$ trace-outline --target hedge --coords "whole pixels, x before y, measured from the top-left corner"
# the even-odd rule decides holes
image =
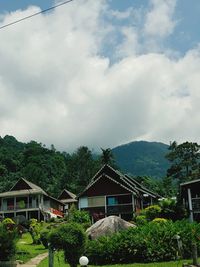
[[[86,253],[90,260],[90,264],[96,264],[101,265],[105,264],[120,263],[147,262],[176,260],[178,253],[178,246],[176,236],[179,234],[182,245],[181,253],[184,258],[187,258],[191,256],[191,246],[193,241],[197,242],[198,248],[200,252],[200,224],[195,223],[191,224],[187,221],[178,221],[176,222],[167,221],[163,222],[151,222],[138,227],[128,229],[128,230],[117,233],[109,237],[102,237],[96,240],[88,241]]]

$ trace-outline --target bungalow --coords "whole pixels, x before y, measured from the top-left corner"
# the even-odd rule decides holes
[[[180,195],[183,205],[188,211],[190,215],[190,220],[193,221],[193,219],[200,221],[200,179],[196,179],[198,180],[193,180],[188,182],[182,183],[180,185]]]
[[[76,206],[78,201],[77,202],[76,195],[69,191],[65,189],[61,192],[61,193],[58,198],[58,200],[62,201],[65,205],[64,209],[64,213],[67,214],[68,212],[68,211],[73,204]]]
[[[116,215],[126,220],[132,219],[134,213],[136,213],[140,210],[156,202],[160,196],[152,192],[143,186],[134,179],[127,175],[124,175],[120,172],[114,169],[108,165],[104,165],[95,175],[90,182],[83,192],[78,196],[79,209],[89,211],[89,212],[94,222],[107,216],[112,215]]]
[[[7,192],[0,193],[0,216],[5,217],[13,218],[20,215],[24,216],[27,219],[35,218],[39,220],[43,220],[45,221],[53,217],[63,217],[64,203],[50,196],[42,189],[38,186],[22,178],[17,181],[15,185]]]

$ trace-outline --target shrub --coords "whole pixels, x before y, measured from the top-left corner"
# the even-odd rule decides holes
[[[68,217],[68,221],[70,222],[74,222],[80,224],[82,224],[83,228],[86,229],[91,225],[91,222],[90,217],[88,212],[81,210],[77,210],[73,204],[69,211]]]
[[[150,222],[144,225],[126,230],[108,237],[104,237],[88,242],[87,249],[88,256],[90,259],[91,264],[105,264],[122,263],[143,262],[166,261],[177,259],[178,245],[175,237],[178,233],[182,242],[182,254],[184,258],[190,257],[190,249],[193,241],[197,242],[198,249],[200,250],[200,225],[196,223],[192,224],[186,221],[178,221],[174,223],[171,221],[167,221],[160,223],[155,223],[156,219],[154,222]]]
[[[31,235],[33,242],[33,244],[40,244],[40,238],[41,224],[36,220],[38,219],[30,219],[30,222],[29,231]]]
[[[165,223],[167,222],[167,219],[163,218],[156,218],[151,222],[158,223],[162,223],[160,224]]]
[[[142,211],[142,215],[145,215],[148,221],[149,219],[150,221],[158,217],[159,217],[159,216],[161,212],[161,207],[158,205],[154,205],[150,206],[146,208]]]
[[[12,259],[13,259],[16,253],[17,233],[15,229],[7,229],[7,225],[2,223],[0,223],[0,261],[8,261]]]
[[[168,198],[169,199],[164,199],[159,202],[159,206],[161,207],[161,217],[168,219],[174,220],[173,221],[182,219],[187,217],[187,213],[186,209],[185,209],[180,201],[177,202],[176,200]]]
[[[164,218],[175,220],[176,216],[176,201],[173,199],[165,199],[161,201],[160,200],[159,204],[161,208],[161,216]]]
[[[59,250],[63,250],[64,252],[65,261],[68,262],[71,267],[76,267],[78,263],[78,261],[80,257],[84,251],[86,243],[86,235],[83,229],[80,224],[74,223],[66,223],[68,224],[63,224],[61,225],[57,228],[52,230],[48,238],[52,248]]]
[[[147,221],[146,216],[142,215],[138,215],[135,219],[136,223],[138,226],[143,225],[146,223],[147,223]]]
[[[4,225],[9,224],[13,224],[14,226],[15,222],[10,218],[5,218],[2,222]]]
[[[29,222],[24,215],[16,215],[18,216],[14,217],[14,222],[18,225],[20,225],[28,229],[29,226]]]
[[[46,249],[47,247],[48,249],[48,236],[50,232],[48,229],[45,229],[41,231],[40,234],[40,241]]]

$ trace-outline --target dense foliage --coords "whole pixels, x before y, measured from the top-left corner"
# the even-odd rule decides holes
[[[79,210],[73,205],[72,205],[66,218],[68,222],[74,222],[82,225],[83,228],[86,229],[91,226],[91,221],[90,217],[89,212],[83,210]]]
[[[16,253],[16,244],[18,236],[17,232],[13,223],[11,224],[7,223],[9,222],[3,222],[5,223],[0,223],[0,261],[9,261],[13,259]]]
[[[6,136],[3,138],[0,137],[0,190],[1,192],[9,190],[19,178],[23,177],[42,187],[49,193],[56,197],[59,195],[63,188],[67,188],[75,193],[79,193],[88,183],[88,182],[101,166],[100,158],[93,156],[91,151],[86,147],[80,147],[72,155],[65,152],[62,153],[56,150],[52,144],[50,149],[39,143],[32,141],[26,144],[19,142],[12,136]]]
[[[112,149],[102,149],[102,154],[98,156],[93,154],[91,150],[85,146],[79,147],[74,153],[58,152],[52,144],[50,149],[39,143],[33,141],[26,143],[19,142],[12,136],[7,136],[0,138],[0,192],[9,190],[18,179],[23,177],[40,186],[46,190],[50,194],[57,197],[64,188],[76,193],[80,193],[94,175],[104,163],[110,163],[115,169],[117,164],[122,170],[122,172],[133,173],[136,179],[146,187],[162,196],[167,197],[175,196],[177,192],[177,180],[182,181],[196,178],[199,173],[200,168],[199,157],[199,144],[186,142],[178,146],[175,141],[170,145],[168,155],[167,152],[168,146],[161,143],[139,142],[135,142]],[[167,160],[171,162],[170,168]],[[165,174],[168,167],[168,175]],[[167,159],[164,156],[167,154]],[[158,177],[163,179],[157,179]]]
[[[156,218],[161,218],[168,219],[174,221],[189,217],[186,210],[181,203],[178,202],[173,199],[168,198],[167,200],[167,198],[160,201],[159,201],[157,205],[152,205],[140,211],[139,215],[138,213],[135,219],[137,225],[141,225],[145,223],[153,220]]]
[[[190,180],[196,179],[199,177],[200,171],[200,146],[196,143],[189,142],[185,142],[179,145],[174,141],[175,142],[172,142],[169,148],[169,152],[166,156],[167,158],[171,163],[171,165],[167,172],[168,176],[172,177],[178,181],[178,183],[183,182]]]
[[[153,192],[154,192],[163,197],[171,197],[176,196],[178,190],[177,183],[174,182],[172,178],[173,177],[167,177],[167,176],[162,179],[157,179],[152,177],[146,176],[139,176],[134,178],[141,184]]]
[[[85,249],[86,241],[86,235],[81,225],[74,223],[65,223],[67,224],[63,224],[56,228],[52,230],[52,231],[49,235],[49,240],[51,247],[58,250],[62,250],[64,251],[65,261],[68,262],[71,267],[76,267],[78,263],[80,257],[83,253]]]
[[[198,251],[200,248],[200,225],[194,223],[192,224],[186,221],[181,221],[173,222],[165,220],[156,220],[153,222],[147,223],[141,226],[133,228],[129,228],[128,230],[120,232],[109,237],[102,237],[96,240],[90,241],[88,243],[87,250],[87,255],[90,259],[91,264],[99,264],[97,265],[116,263],[150,262],[159,261],[167,261],[176,259],[180,252],[184,258],[190,257],[191,247],[193,241],[196,241],[198,246]],[[177,236],[179,236],[182,243],[181,252],[178,246]]]
[[[29,225],[29,231],[31,235],[33,242],[33,244],[40,244],[41,240],[40,242],[40,233],[42,229],[42,224],[43,224],[42,222],[38,222],[37,219],[32,218],[31,220],[30,218]]]

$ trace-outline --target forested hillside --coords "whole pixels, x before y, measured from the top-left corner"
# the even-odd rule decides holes
[[[160,143],[136,142],[118,147],[112,150],[108,149],[102,149],[102,153],[98,155],[93,155],[90,149],[85,146],[79,147],[74,153],[70,153],[57,151],[53,145],[49,149],[42,144],[34,141],[27,143],[18,142],[13,136],[6,136],[3,138],[0,137],[0,192],[9,190],[18,179],[23,177],[42,187],[47,192],[57,197],[63,188],[65,188],[75,193],[79,193],[88,183],[93,176],[104,163],[108,163],[116,168],[118,168],[124,173],[129,173],[145,185],[154,191],[160,192],[161,188],[166,188],[161,181],[157,181],[150,176],[163,178],[166,174],[166,170],[168,165],[165,156],[168,146]]]
[[[160,178],[165,176],[168,168],[169,168],[169,163],[165,156],[168,152],[168,145],[162,143],[156,142],[137,141],[133,142],[123,145],[119,146],[113,149],[112,150],[116,163],[123,172],[130,173],[135,176],[144,176],[144,175],[153,177]]]
[[[86,147],[80,147],[72,154],[57,151],[52,144],[51,149],[49,149],[40,143],[33,141],[26,144],[19,142],[13,136],[5,136],[4,138],[0,138],[0,191],[2,192],[9,189],[19,178],[23,177],[42,187],[46,191],[54,196],[58,196],[62,189],[66,188],[77,194],[87,185],[89,180],[96,172],[100,168],[101,164],[100,158],[94,158],[90,150]]]

